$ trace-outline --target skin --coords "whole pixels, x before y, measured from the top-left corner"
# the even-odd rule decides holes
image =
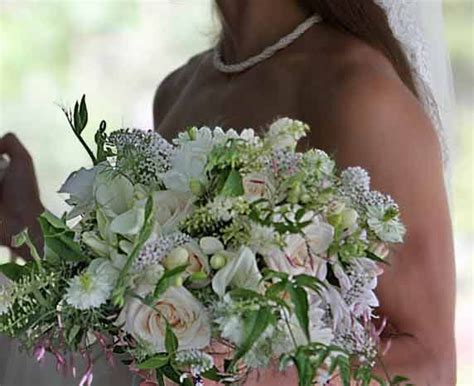
[[[317,147],[333,155],[340,166],[360,165],[370,172],[373,188],[392,195],[399,204],[408,232],[404,243],[394,250],[391,263],[381,278],[377,291],[381,304],[378,313],[388,318],[390,325],[385,334],[391,340],[391,348],[383,359],[390,374],[407,375],[415,385],[455,385],[454,304],[454,259],[451,223],[444,184],[440,147],[434,130],[418,101],[401,81],[389,61],[378,52],[355,38],[337,31],[323,23],[313,27],[290,46],[271,58],[243,73],[232,75],[221,74],[212,66],[212,54],[208,51],[195,56],[165,79],[157,90],[153,105],[156,130],[169,139],[190,125],[204,125],[240,129],[245,127],[264,128],[277,117],[287,116],[307,122],[313,128],[303,148]],[[236,62],[255,54],[290,31],[308,16],[295,0],[217,0],[223,19],[223,57],[226,62]],[[0,185],[0,217],[2,221],[2,243],[8,246],[8,235],[32,222],[41,209],[32,164],[27,152],[11,134],[0,139],[0,154],[8,154],[13,161],[7,177]],[[297,385],[294,370],[282,375],[273,368],[251,374],[245,385]],[[11,208],[20,208],[19,212],[12,213]]]

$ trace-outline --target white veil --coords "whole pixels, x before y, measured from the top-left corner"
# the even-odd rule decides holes
[[[452,128],[454,124],[454,91],[451,68],[447,49],[444,38],[444,25],[442,0],[375,0],[386,12],[388,20],[395,36],[403,46],[412,67],[412,71],[420,97],[426,112],[431,119],[438,135],[441,146],[447,185],[449,189],[450,169],[450,153]]]

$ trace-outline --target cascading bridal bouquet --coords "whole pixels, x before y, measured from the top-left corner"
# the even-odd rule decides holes
[[[154,131],[119,130],[107,135],[104,120],[95,134],[96,152],[92,151],[81,136],[89,118],[84,98],[72,110],[64,110],[72,129],[91,157],[95,166],[74,171],[61,188],[72,209],[59,218],[46,211],[39,219],[44,237],[44,254],[36,250],[26,230],[16,237],[16,245],[29,244],[33,260],[22,266],[11,263],[0,266],[0,271],[12,281],[0,291],[0,331],[17,339],[41,361],[47,351],[55,355],[59,367],[75,372],[74,357],[83,358],[87,366],[79,385],[91,385],[93,377],[92,347],[99,347],[110,362],[115,357],[122,359],[147,384],[163,385],[165,378],[182,385],[204,385],[204,378],[225,383],[241,382],[249,372],[277,361],[281,370],[295,365],[301,386],[306,386],[338,377],[345,386],[355,379],[364,385],[375,379],[382,384],[400,384],[405,378],[381,379],[372,372],[382,353],[378,330],[373,323],[378,302],[374,291],[391,243],[401,243],[405,230],[396,204],[390,197],[370,189],[368,172],[357,166],[338,171],[333,160],[322,150],[295,151],[297,143],[310,128],[300,121],[284,118],[276,120],[261,137],[251,129],[241,131],[191,127],[169,143]],[[228,348],[225,360],[215,363],[212,354],[216,346]]]

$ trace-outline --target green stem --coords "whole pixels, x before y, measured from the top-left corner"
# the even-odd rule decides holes
[[[380,365],[380,367],[382,370],[384,374],[387,379],[389,385],[392,385],[391,377],[388,371],[388,370],[385,365],[380,356],[381,355],[377,355],[376,358]]]
[[[76,132],[75,128],[70,116],[67,111],[64,108],[63,111],[65,114],[67,118],[69,124],[74,134],[79,141],[85,149],[90,157],[94,165],[98,164],[97,163],[97,160],[93,152],[79,133]]]

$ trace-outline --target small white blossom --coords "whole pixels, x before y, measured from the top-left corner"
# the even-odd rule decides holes
[[[107,259],[95,259],[90,265],[87,270],[73,278],[70,282],[65,297],[66,302],[76,308],[82,310],[100,307],[108,300],[114,287],[116,281],[118,277],[118,271]]]
[[[393,243],[399,243],[403,241],[406,230],[398,215],[387,215],[387,211],[395,209],[390,205],[377,205],[373,206],[369,206],[367,212],[368,219],[367,222],[369,226],[382,241]]]

